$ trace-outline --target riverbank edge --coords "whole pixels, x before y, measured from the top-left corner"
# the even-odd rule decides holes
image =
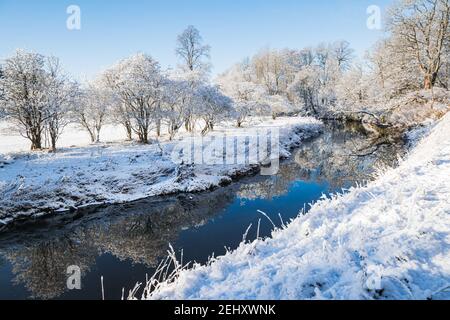
[[[230,168],[227,172],[222,172],[212,181],[207,181],[207,183],[202,183],[200,176],[196,182],[197,177],[190,176],[186,178],[195,187],[182,189],[183,181],[178,182],[179,187],[170,188],[166,190],[162,189],[149,195],[136,196],[124,201],[116,201],[112,200],[106,201],[94,201],[78,206],[68,206],[62,209],[46,208],[31,208],[31,210],[21,213],[16,211],[15,216],[0,215],[0,232],[5,232],[8,228],[18,226],[22,223],[30,224],[30,221],[38,221],[43,218],[48,218],[53,216],[76,212],[81,209],[86,209],[91,207],[117,204],[132,203],[143,199],[161,196],[173,196],[179,194],[193,194],[210,191],[230,184],[237,181],[242,178],[258,174],[261,169],[264,165],[260,163],[256,165],[248,165]],[[298,124],[279,125],[279,129],[283,130],[284,133],[280,135],[280,160],[286,159],[290,156],[290,152],[297,147],[304,141],[320,135],[323,129],[323,122],[312,118],[298,117]],[[183,168],[177,164],[175,171],[180,172]],[[254,127],[248,127],[249,131]],[[293,117],[289,120],[295,121]],[[192,168],[187,169],[192,171]]]
[[[282,230],[275,230],[271,238],[243,244],[237,249],[203,266],[199,265],[179,272],[167,282],[157,283],[147,283],[142,299],[241,299],[245,300],[266,299],[450,299],[450,249],[447,241],[450,237],[450,223],[448,216],[450,209],[450,184],[447,179],[450,174],[450,112],[442,119],[431,125],[411,131],[406,136],[411,143],[411,153],[400,163],[399,167],[380,172],[378,179],[364,187],[353,188],[346,195],[336,195],[314,204],[307,215],[301,215]],[[138,298],[131,291],[129,299]]]

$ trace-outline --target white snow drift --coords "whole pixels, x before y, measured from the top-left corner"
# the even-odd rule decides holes
[[[450,299],[450,114],[447,114],[414,149],[398,168],[387,170],[374,182],[365,187],[353,188],[348,194],[335,196],[316,203],[306,215],[301,215],[284,230],[275,231],[272,238],[242,245],[235,251],[213,261],[207,266],[196,265],[193,269],[181,271],[173,282],[158,284],[156,291],[143,297],[150,299]]]

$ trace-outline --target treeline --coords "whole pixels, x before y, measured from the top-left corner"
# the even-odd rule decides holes
[[[359,110],[372,111],[405,94],[423,89],[429,90],[437,86],[448,90],[450,85],[450,0],[404,0],[399,2],[388,11],[387,36],[376,44],[362,59],[357,59],[348,42],[342,41],[330,44],[322,44],[315,48],[274,50],[266,49],[253,57],[235,65],[221,76],[218,81],[226,93],[236,101],[244,113],[255,109],[255,104],[259,106],[270,105],[274,114],[296,112],[322,117],[332,117],[341,112],[354,112]]]
[[[307,114],[318,115],[320,106],[330,105],[336,102],[337,98],[335,89],[343,75],[351,68],[351,64],[354,57],[354,52],[347,41],[341,41],[331,44],[322,44],[315,48],[307,48],[299,50],[286,49],[282,50],[265,49],[253,57],[245,60],[241,63],[237,64],[218,78],[218,82],[223,91],[235,101],[242,113],[257,109],[264,112],[270,109],[274,118],[281,114],[289,114],[301,112]]]
[[[189,132],[194,131],[198,124],[202,124],[201,134],[209,133],[219,121],[234,118],[233,101],[222,93],[218,87],[208,82],[209,64],[209,46],[205,46],[197,29],[190,26],[179,36],[176,51],[182,63],[177,71],[163,71],[157,61],[147,54],[137,54],[120,61],[87,84],[83,85],[72,80],[61,69],[58,59],[34,53],[18,50],[15,55],[5,60],[0,67],[0,98],[2,115],[16,124],[21,135],[31,141],[31,150],[37,150],[47,147],[52,150],[56,150],[56,144],[64,129],[70,123],[77,123],[89,133],[92,142],[99,142],[101,130],[106,123],[122,124],[126,131],[128,140],[134,137],[141,143],[148,143],[150,132],[155,131],[158,137],[162,134],[161,129],[166,128],[171,140],[182,127]]]
[[[76,122],[88,132],[93,143],[99,141],[102,127],[107,123],[122,124],[129,140],[135,138],[140,142],[148,144],[151,131],[159,137],[164,129],[172,140],[181,128],[191,133],[199,127],[202,134],[207,134],[222,120],[232,120],[240,127],[249,116],[270,115],[274,118],[283,115],[311,115],[319,117],[332,117],[339,113],[370,112],[405,94],[423,89],[428,90],[438,87],[448,90],[450,83],[450,0],[402,0],[391,8],[387,22],[387,37],[381,41],[361,59],[357,59],[349,43],[342,41],[298,50],[286,49],[280,50],[266,49],[236,65],[216,79],[213,85],[209,80],[210,60],[210,47],[204,44],[199,31],[191,25],[178,37],[176,51],[181,63],[177,70],[163,70],[157,61],[147,54],[138,54],[120,61],[87,84],[79,84],[64,74],[57,59],[43,56],[39,54],[20,51],[0,64],[0,115],[14,122],[22,135],[31,141],[33,151],[45,147],[55,150],[57,142],[67,124]]]

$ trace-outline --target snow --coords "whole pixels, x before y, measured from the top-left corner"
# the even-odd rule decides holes
[[[236,250],[212,261],[206,266],[196,265],[190,269],[179,272],[175,280],[159,284],[152,294],[144,294],[143,299],[450,299],[450,133],[450,113],[430,129],[426,137],[418,143],[398,168],[379,173],[378,179],[364,187],[353,188],[348,193],[321,200],[313,206],[307,214],[302,214],[285,229],[274,231],[271,238],[243,244]]]
[[[0,154],[5,154],[21,152],[28,152],[30,149],[30,141],[24,138],[14,131],[15,126],[5,121],[0,121]],[[89,146],[90,140],[88,133],[80,128],[82,127],[72,124],[71,123],[65,130],[58,142],[58,147],[67,148],[74,146]],[[102,138],[107,142],[122,142],[125,136],[125,130],[120,126],[114,125],[106,125],[102,130]]]
[[[61,147],[57,153],[39,152],[33,153],[22,151],[29,147],[25,140],[14,136],[1,136],[0,150],[0,226],[19,220],[55,213],[61,213],[90,205],[110,203],[124,203],[152,196],[172,194],[182,192],[196,192],[203,191],[229,183],[236,177],[255,172],[259,165],[242,164],[222,165],[197,164],[193,166],[178,163],[172,153],[179,145],[179,141],[168,141],[163,139],[158,143],[144,145],[131,142],[119,142],[120,137],[125,137],[124,133],[111,126],[101,135],[108,138],[106,143],[89,145],[89,137],[72,126],[60,140]],[[214,134],[232,136],[252,135],[252,130],[260,128],[280,129],[280,156],[289,156],[289,150],[303,140],[320,132],[322,123],[312,118],[281,118],[276,120],[262,119],[252,119],[251,127],[237,129],[228,124],[216,129]],[[180,134],[180,140],[187,138],[187,134]],[[217,155],[217,159],[223,159],[223,155]]]

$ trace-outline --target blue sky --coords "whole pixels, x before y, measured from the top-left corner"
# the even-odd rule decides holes
[[[4,58],[12,54],[16,48],[22,48],[56,56],[60,58],[66,70],[79,79],[89,78],[118,60],[136,52],[147,52],[159,61],[163,67],[176,66],[177,60],[174,51],[177,36],[189,24],[195,25],[201,32],[205,41],[212,46],[212,61],[215,74],[224,71],[234,63],[254,54],[264,47],[279,48],[287,47],[298,48],[315,45],[319,43],[344,39],[350,42],[360,56],[378,39],[383,36],[383,31],[369,30],[366,26],[367,15],[366,10],[369,5],[377,5],[384,9],[391,4],[393,0],[205,0],[55,0],[0,0],[0,58]],[[81,8],[82,29],[78,31],[69,31],[66,27],[66,8],[73,3]]]

